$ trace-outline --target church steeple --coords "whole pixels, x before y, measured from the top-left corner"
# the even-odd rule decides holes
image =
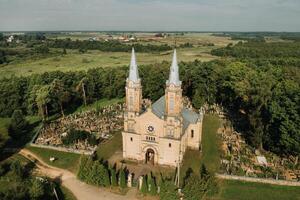
[[[167,83],[168,85],[173,84],[176,86],[180,86],[181,85],[181,81],[179,79],[179,68],[177,62],[177,58],[176,49],[174,49],[173,57],[171,66],[170,67],[169,81],[168,79]]]
[[[136,84],[139,80],[138,65],[137,67],[135,53],[134,48],[132,48],[132,51],[130,65],[129,78],[128,78],[129,80],[135,82]]]
[[[136,113],[140,113],[142,104],[142,90],[141,81],[139,77],[138,68],[136,61],[135,52],[133,48],[132,47],[132,51],[130,65],[129,75],[126,81],[126,107],[127,112]]]
[[[177,59],[176,50],[175,48],[172,61],[170,68],[169,80],[167,80],[166,85],[165,95],[166,99],[166,112],[167,116],[177,116],[181,113],[182,105],[182,95],[181,82],[179,79],[179,68],[177,63]]]

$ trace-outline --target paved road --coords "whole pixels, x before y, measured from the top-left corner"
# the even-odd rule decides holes
[[[116,194],[110,192],[106,189],[88,185],[78,180],[74,174],[69,171],[51,166],[47,164],[37,156],[33,153],[26,149],[23,149],[18,153],[33,161],[35,161],[38,171],[43,174],[51,178],[60,178],[62,185],[72,191],[75,196],[78,200],[126,200],[130,199],[131,200],[137,200],[136,195],[136,190],[133,188],[130,189],[128,193],[124,196]]]

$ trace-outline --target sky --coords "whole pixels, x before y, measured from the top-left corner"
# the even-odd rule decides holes
[[[0,0],[0,31],[52,31],[63,30],[70,31],[75,30],[98,31],[110,31],[114,30],[125,31],[230,31],[300,31],[300,0]]]

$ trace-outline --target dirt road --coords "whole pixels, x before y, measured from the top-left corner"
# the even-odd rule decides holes
[[[112,193],[105,189],[85,184],[77,179],[75,175],[69,171],[62,169],[50,166],[33,153],[26,149],[23,149],[18,153],[31,160],[35,161],[38,171],[43,174],[51,178],[57,179],[58,177],[61,181],[62,185],[69,189],[75,196],[79,200],[133,200],[137,200],[136,195],[136,189],[131,188],[128,193],[124,196]]]

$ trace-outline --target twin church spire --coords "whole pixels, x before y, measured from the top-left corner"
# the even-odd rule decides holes
[[[139,76],[138,69],[136,61],[135,52],[133,47],[132,49],[131,60],[130,65],[129,78],[128,78],[129,80],[135,82],[136,84],[139,80]]]
[[[169,79],[167,80],[167,84],[173,84],[176,86],[180,86],[181,84],[181,82],[179,78],[179,68],[177,62],[177,56],[176,49],[174,49],[173,57],[171,67],[170,65],[170,70]],[[136,62],[136,58],[134,48],[132,48],[132,51],[130,64],[129,77],[128,79],[136,83],[138,82],[140,78],[139,79],[138,67]]]
[[[165,112],[166,116],[176,116],[181,113],[182,105],[182,95],[181,82],[179,78],[179,68],[177,62],[176,48],[174,51],[171,67],[170,65],[170,71],[169,78],[166,82],[165,95]],[[131,113],[135,113],[134,115],[141,112],[142,104],[142,88],[137,66],[135,52],[133,48],[131,58],[129,74],[126,85],[126,99],[127,111]]]

